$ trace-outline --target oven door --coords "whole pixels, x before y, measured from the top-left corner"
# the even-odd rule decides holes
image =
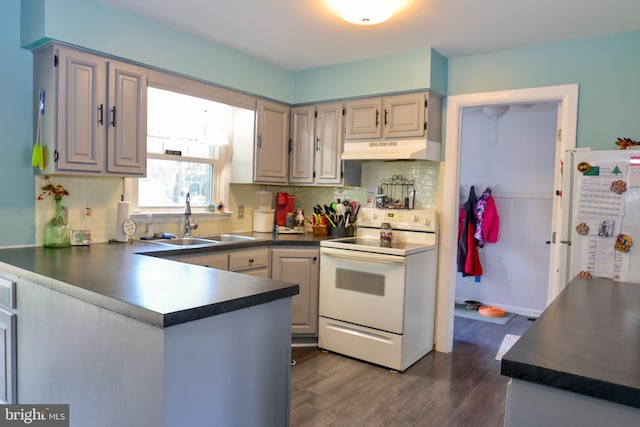
[[[404,256],[399,256],[331,248],[321,248],[319,307],[320,316],[352,323],[402,335],[403,330],[406,260]]]

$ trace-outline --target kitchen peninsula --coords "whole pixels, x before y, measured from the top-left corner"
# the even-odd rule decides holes
[[[167,248],[151,243],[136,242],[131,244],[100,244],[62,249],[35,247],[0,250],[0,276],[16,283],[18,403],[70,403],[70,425],[118,426],[257,425],[287,426],[289,412],[291,297],[298,293],[298,285],[171,261],[147,255]],[[254,241],[254,245],[270,243]]]
[[[616,282],[603,278],[585,279],[576,277],[502,358],[501,374],[512,378],[508,387],[504,426],[516,426],[520,427],[550,425],[565,426],[617,426],[640,425],[640,284]]]

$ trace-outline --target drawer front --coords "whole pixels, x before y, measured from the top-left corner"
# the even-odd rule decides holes
[[[2,276],[0,276],[0,306],[9,308],[14,309],[16,308],[16,281]]]
[[[260,249],[244,250],[230,253],[229,262],[229,271],[238,271],[263,267],[268,266],[269,258],[269,248],[258,248]]]
[[[192,255],[173,258],[177,261],[197,265],[224,270],[228,270],[228,253],[218,253],[216,254]]]

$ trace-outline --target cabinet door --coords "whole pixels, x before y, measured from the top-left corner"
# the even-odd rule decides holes
[[[343,145],[343,123],[342,104],[336,103],[328,104],[319,105],[317,109],[316,130],[315,176],[315,182],[318,184],[340,184],[342,179],[341,168],[342,162],[341,157]]]
[[[425,94],[421,93],[383,97],[383,123],[384,129],[383,133],[385,138],[402,137],[420,137],[424,136],[425,118]]]
[[[272,249],[272,279],[281,280],[299,284],[300,293],[292,298],[292,334],[311,334],[316,335],[318,330],[318,295],[319,273],[319,249]]]
[[[105,143],[106,135],[104,126],[107,120],[106,101],[106,61],[96,56],[59,47],[58,54],[58,116],[57,149],[57,169],[63,170],[90,172],[102,172],[104,168]]]
[[[289,108],[285,105],[259,100],[257,104],[257,132],[255,150],[254,180],[257,182],[276,183],[286,183],[288,176],[288,150]]]
[[[0,307],[0,403],[5,404],[13,404],[17,403],[17,389],[16,348],[16,321],[17,315]]]
[[[380,118],[382,107],[382,98],[369,98],[367,99],[350,101],[346,103],[346,121],[347,119],[345,139],[351,139],[381,138],[381,133]]]
[[[295,108],[291,110],[291,136],[292,142],[290,156],[289,183],[308,184],[313,183],[314,177],[314,152],[316,147],[314,138],[315,130],[315,107],[311,106]]]
[[[113,61],[108,63],[109,73],[109,109],[108,114],[107,171],[121,174],[142,176],[146,174],[146,122],[147,118],[146,109],[147,78],[145,69],[126,64]]]

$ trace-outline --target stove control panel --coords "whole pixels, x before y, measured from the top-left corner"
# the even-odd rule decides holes
[[[437,232],[437,213],[433,210],[413,210],[391,209],[362,208],[359,213],[356,226],[374,228],[379,228],[382,223],[387,222],[391,224],[392,229],[401,230],[432,232]]]

